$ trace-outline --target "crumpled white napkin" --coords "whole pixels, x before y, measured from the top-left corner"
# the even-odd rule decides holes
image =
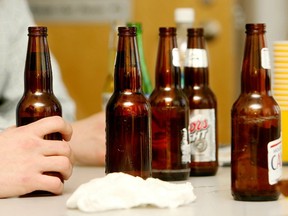
[[[91,212],[104,211],[118,209],[126,209],[139,206],[152,205],[161,208],[173,208],[193,202],[196,198],[193,192],[193,185],[189,182],[179,184],[166,182],[158,179],[152,178],[145,179],[118,172],[120,173],[111,173],[101,178],[97,178],[79,186],[66,202],[66,206],[69,208],[77,208],[84,212]]]

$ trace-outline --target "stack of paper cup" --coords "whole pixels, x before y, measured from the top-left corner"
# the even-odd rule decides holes
[[[283,162],[288,162],[288,40],[286,41],[275,41],[273,44],[273,52],[274,70],[272,88],[273,95],[275,99],[279,105],[281,109],[282,136],[283,156]]]

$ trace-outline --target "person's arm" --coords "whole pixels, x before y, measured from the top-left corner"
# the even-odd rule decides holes
[[[104,166],[106,149],[105,144],[105,112],[100,112],[78,121],[72,123],[73,130],[73,134],[70,142],[69,143],[73,152],[74,160],[73,160],[75,164],[86,165]]]
[[[45,175],[44,172],[59,172],[66,181],[72,174],[71,150],[67,141],[70,140],[72,133],[72,127],[59,116],[54,116],[52,117],[44,118],[28,125],[19,127],[12,127],[0,132],[0,198],[10,197],[23,195],[38,190],[42,190],[51,192],[55,194],[61,194],[63,190],[63,183],[58,177]],[[64,141],[49,140],[45,140],[42,138],[46,135],[54,132],[58,132],[62,134]]]

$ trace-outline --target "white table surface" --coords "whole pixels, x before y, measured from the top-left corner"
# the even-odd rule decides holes
[[[259,202],[250,202],[234,201],[231,195],[230,186],[230,167],[220,167],[216,176],[210,177],[192,177],[189,179],[194,187],[194,192],[197,197],[196,201],[188,205],[173,209],[162,209],[151,207],[144,207],[125,210],[117,210],[91,214],[81,212],[77,210],[71,210],[66,208],[66,201],[79,185],[88,181],[91,179],[104,176],[104,168],[90,167],[74,167],[73,176],[65,183],[65,187],[63,195],[46,197],[16,198],[0,199],[0,215],[4,216],[87,216],[97,215],[122,216],[128,215],[135,216],[168,216],[170,215],[183,216],[187,215],[192,216],[204,216],[208,215],[215,216],[221,215],[226,216],[255,216],[259,215],[263,216],[267,215],[280,216],[288,215],[288,199],[281,195],[279,201]],[[288,167],[284,167],[282,177],[288,179]]]

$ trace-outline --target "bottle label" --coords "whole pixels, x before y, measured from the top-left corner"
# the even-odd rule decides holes
[[[197,162],[207,162],[216,161],[216,129],[215,120],[216,122],[215,113],[215,109],[195,109],[190,111],[189,128],[188,127],[189,135],[189,140],[191,148],[191,155],[192,161]]]
[[[207,68],[208,66],[207,53],[205,49],[200,49],[190,48],[186,50],[185,67],[200,68]]]
[[[262,48],[261,51],[261,66],[265,69],[271,69],[270,61],[269,52],[268,48]]]
[[[273,141],[269,142],[267,146],[268,154],[268,166],[269,184],[272,185],[276,184],[279,180],[282,174],[282,141],[281,136],[280,138]]]
[[[188,139],[187,129],[185,128],[182,129],[182,133],[181,148],[182,156],[181,160],[183,164],[190,163],[191,161],[191,149],[189,144]]]
[[[178,67],[180,67],[180,56],[179,49],[177,48],[173,48],[172,51],[172,62],[173,66]]]

